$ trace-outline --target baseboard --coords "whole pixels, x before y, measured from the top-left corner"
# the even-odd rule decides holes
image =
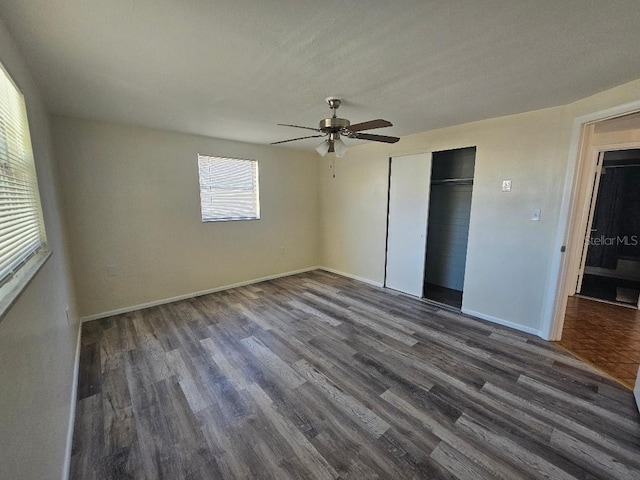
[[[77,399],[78,379],[79,373],[80,347],[81,343],[81,325],[79,325],[77,334],[76,347],[73,371],[73,377],[71,393],[68,430],[67,435],[64,461],[63,468],[62,480],[68,480],[70,475],[71,457],[72,452],[73,434],[74,431]]]
[[[474,311],[463,308],[462,313],[472,316],[494,323],[514,329],[520,331],[542,337],[540,330],[539,330],[519,324],[513,322],[489,315]]]
[[[356,280],[378,287],[383,287],[384,285],[382,283],[361,277],[348,273],[323,266],[320,266],[316,268],[322,270],[342,276],[350,278]]]
[[[230,284],[209,289],[185,294],[169,298],[162,299],[154,301],[113,310],[87,316],[81,318],[81,322],[86,322],[135,311],[151,307],[165,304],[196,297],[226,290],[262,282],[306,272],[316,270],[321,267],[316,266],[282,273],[254,279],[249,280],[233,284]]]
[[[585,295],[579,294],[575,294],[576,297],[583,298],[588,300],[607,304],[612,305],[628,308],[635,310],[639,309],[636,305],[623,303],[622,302],[612,301],[602,299]]]

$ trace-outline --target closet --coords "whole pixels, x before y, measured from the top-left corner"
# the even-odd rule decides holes
[[[463,289],[475,160],[475,147],[390,158],[389,171],[389,192],[385,286],[413,295],[460,309]]]
[[[425,298],[461,309],[465,270],[475,162],[475,147],[433,153],[432,163],[426,250],[426,256],[423,294]]]

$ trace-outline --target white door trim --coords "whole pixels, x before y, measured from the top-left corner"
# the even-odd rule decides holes
[[[581,172],[585,155],[583,155],[583,133],[587,125],[600,121],[640,111],[640,100],[574,118],[570,143],[568,160],[561,206],[548,285],[543,308],[542,324],[540,331],[542,337],[548,340],[559,340],[561,336],[569,290],[573,280],[568,275],[568,264],[567,260],[575,250],[575,245],[570,245],[570,240],[576,237],[575,213],[579,183],[579,173]]]
[[[600,183],[605,152],[599,151],[596,156],[595,167],[595,171],[589,175],[590,183],[591,197],[588,206],[589,213],[588,214],[587,222],[584,229],[584,239],[577,278],[577,284],[574,293],[579,293],[581,290],[588,251],[596,205],[598,197]]]

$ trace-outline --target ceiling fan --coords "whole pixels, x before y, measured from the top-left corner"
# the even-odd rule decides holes
[[[396,137],[372,134],[366,133],[360,133],[361,131],[393,126],[391,122],[381,119],[372,120],[351,125],[348,119],[338,118],[336,112],[342,102],[339,98],[329,97],[326,101],[333,113],[332,117],[326,118],[320,121],[318,128],[287,124],[277,124],[283,126],[306,129],[320,133],[318,134],[270,143],[274,145],[294,141],[310,138],[323,137],[328,137],[316,147],[316,151],[323,156],[330,152],[335,152],[337,157],[343,157],[346,153],[346,146],[340,136],[351,138],[388,143],[396,143],[400,139]]]

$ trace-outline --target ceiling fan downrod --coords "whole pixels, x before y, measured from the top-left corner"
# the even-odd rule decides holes
[[[339,133],[343,129],[349,126],[350,124],[349,120],[337,117],[337,110],[341,104],[341,100],[333,97],[330,97],[326,99],[329,106],[333,112],[333,116],[329,118],[325,118],[319,122],[319,129],[326,133]]]

